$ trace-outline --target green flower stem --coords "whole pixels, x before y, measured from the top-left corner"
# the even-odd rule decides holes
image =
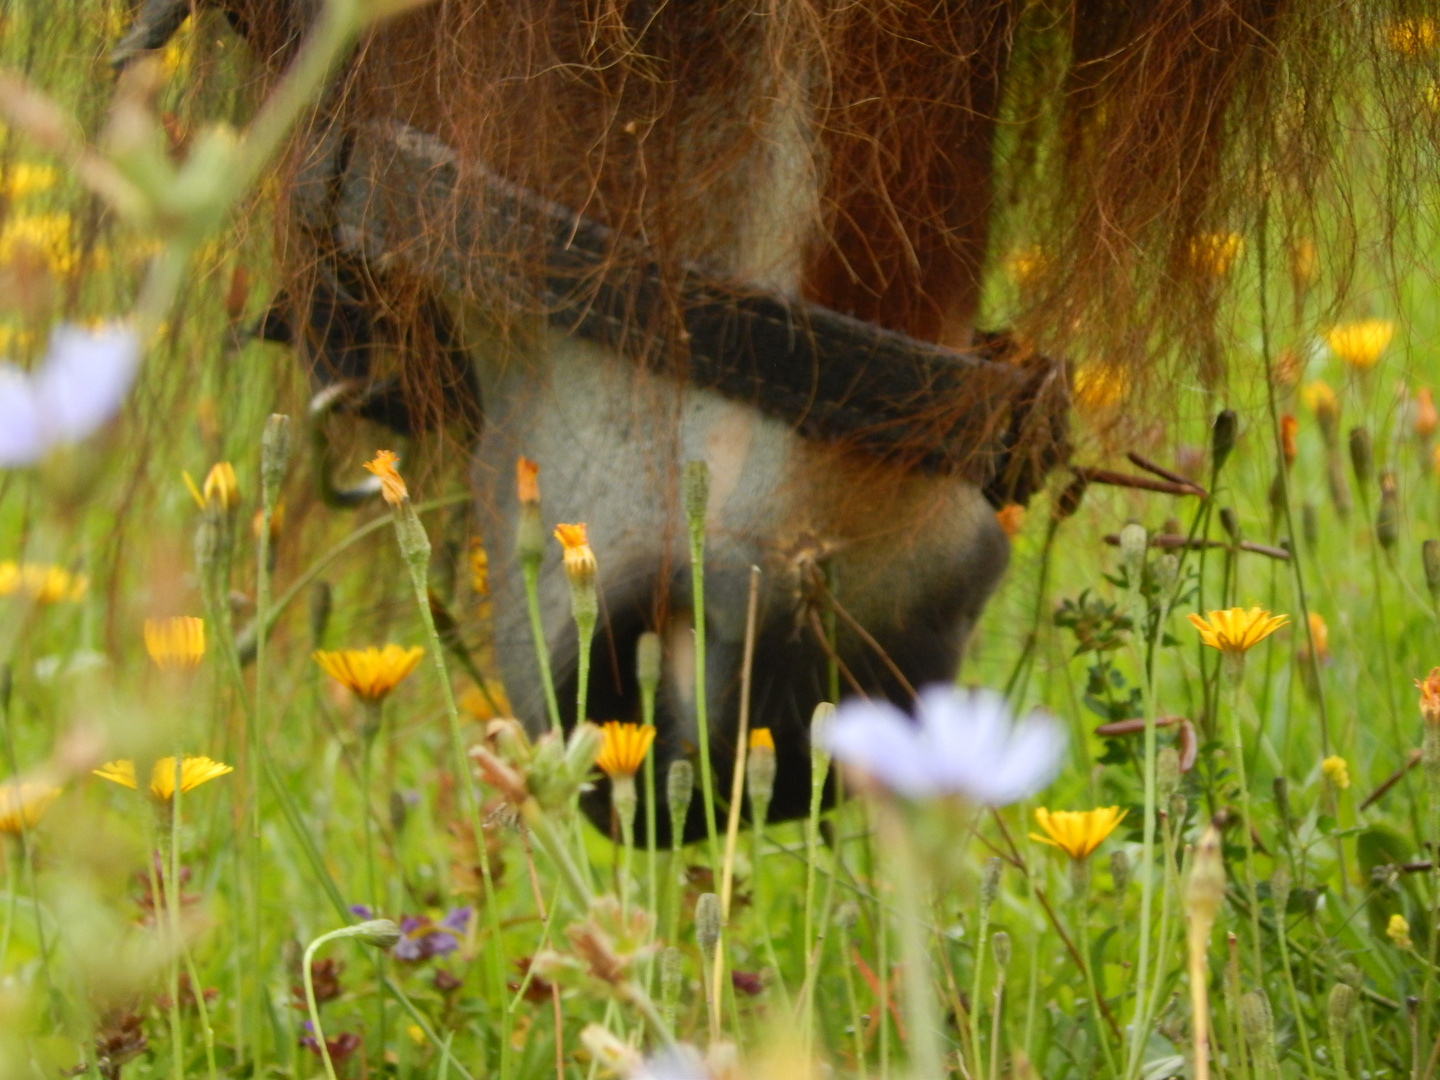
[[[1244,761],[1242,710],[1244,698],[1244,677],[1245,657],[1243,652],[1223,651],[1222,656],[1222,678],[1225,689],[1226,706],[1231,718],[1231,735],[1235,759],[1234,763],[1239,792],[1245,853],[1245,875],[1254,969],[1255,986],[1263,990],[1264,978],[1257,881],[1254,853],[1252,809]]]
[[[1275,909],[1276,929],[1283,974],[1306,1069],[1306,1074],[1309,1080],[1318,1080],[1308,1034],[1307,1025],[1301,1008],[1289,954],[1288,937],[1285,922],[1285,911]]]
[[[978,1078],[984,1076],[982,1046],[980,1036],[983,1009],[982,1004],[983,979],[990,914],[989,904],[982,900],[980,906],[979,917],[974,948],[973,978],[969,1012],[969,1030],[972,1056],[971,1075]]]
[[[916,1077],[941,1077],[946,1075],[940,1043],[940,1017],[931,982],[931,968],[927,945],[927,927],[922,915],[922,900],[929,892],[929,876],[911,843],[898,809],[890,804],[879,807],[879,820],[894,871],[896,914],[903,956],[904,1008],[907,1023],[911,1070]],[[883,983],[889,971],[882,969],[879,977]]]
[[[619,776],[612,778],[612,803],[619,821],[621,842],[618,891],[621,906],[622,920],[628,916],[631,887],[631,862],[636,801],[635,785],[633,776]]]
[[[185,1080],[184,1038],[179,999],[178,959],[181,947],[178,876],[178,824],[183,754],[177,749],[174,759],[173,799],[156,803],[159,843],[162,873],[156,876],[153,859],[148,860],[151,864],[153,909],[158,933],[164,919],[165,934],[168,938],[166,953],[166,976],[170,1002],[168,1012],[171,1040],[173,1080]],[[142,775],[136,780],[142,792],[146,790]]]
[[[217,1080],[218,1075],[214,1047],[214,1036],[201,982],[187,943],[183,939],[180,924],[181,904],[179,884],[180,856],[179,824],[180,820],[180,803],[183,796],[180,782],[183,770],[183,754],[177,746],[175,753],[174,793],[172,800],[164,805],[168,809],[168,850],[163,857],[167,882],[165,901],[173,947],[185,965],[196,1005],[206,1056],[208,1080]],[[177,976],[172,991],[177,1020],[179,1004]],[[166,838],[167,832],[162,830],[161,836]]]
[[[528,799],[520,809],[520,813],[536,842],[560,871],[562,882],[571,894],[572,900],[581,912],[587,911],[594,897],[593,888],[580,871],[570,853],[564,838],[560,834],[553,821],[534,799]]]
[[[17,897],[17,874],[12,863],[10,845],[4,839],[0,839],[0,861],[3,861],[6,889],[5,912],[3,928],[0,932],[0,977],[3,977],[12,933]],[[23,823],[23,813],[21,819]]]
[[[320,946],[335,939],[354,936],[355,927],[346,927],[324,934],[312,941],[303,954],[302,965],[302,979],[314,1038],[318,1045],[328,1080],[337,1080],[333,1064],[329,1054],[314,990],[312,969],[314,955]]]
[[[1087,989],[1092,1001],[1091,1015],[1097,1040],[1104,1055],[1109,1075],[1118,1075],[1118,1069],[1102,1019],[1102,1000],[1095,973],[1093,959],[1090,954],[1088,907],[1091,874],[1088,860],[1072,860],[1071,867],[1075,907],[1074,919],[1077,942],[1084,969]],[[976,1050],[976,1060],[979,1061],[979,1046]]]
[[[557,696],[549,660],[538,593],[539,559],[522,557],[521,564],[529,620],[551,731],[557,733],[561,732],[562,728]]]
[[[39,954],[41,977],[45,988],[47,1007],[53,1021],[58,1025],[59,1019],[56,1009],[56,998],[50,966],[50,956],[39,899],[34,852],[34,839],[31,828],[21,813],[19,837],[22,863],[30,896],[35,925],[37,948]],[[11,777],[18,778],[20,774],[11,721],[10,700],[10,672],[7,668],[0,673],[0,728],[3,732],[3,742],[6,761]],[[10,905],[13,909],[14,893],[12,884]]]
[[[658,919],[659,907],[658,860],[656,835],[657,825],[657,796],[654,745],[653,740],[647,751],[644,765],[643,780],[646,798],[645,819],[647,834],[647,886],[648,910]],[[655,690],[653,686],[642,685],[642,724],[654,728],[655,704]],[[647,990],[650,984],[647,974]]]
[[[853,1051],[859,1080],[868,1080],[864,1031],[857,996],[854,975],[854,965],[849,962],[851,944],[848,925],[842,923],[839,928],[840,937],[839,944],[841,955],[841,968],[843,975],[854,1045]]]
[[[364,850],[367,879],[367,897],[373,919],[384,916],[375,857],[372,787],[373,781],[373,755],[374,743],[382,728],[382,705],[381,701],[363,700],[362,705],[363,722],[360,768],[361,808]],[[377,988],[375,1037],[371,1047],[371,1056],[378,1061],[383,1060],[386,1043],[387,1021],[385,995],[383,988],[384,978],[383,955],[376,950],[371,958]],[[477,838],[483,860],[483,838]]]
[[[810,795],[805,835],[805,852],[806,870],[803,933],[802,941],[807,955],[806,973],[800,996],[804,1005],[802,1036],[807,1053],[810,1049],[814,1032],[814,1016],[815,982],[818,976],[818,959],[811,950],[814,932],[814,910],[816,878],[819,871],[819,824],[824,784],[829,768],[829,759],[823,750],[813,744],[814,723],[812,718],[812,735],[810,780]],[[882,1015],[881,1023],[883,1031],[885,1021]]]
[[[428,537],[411,502],[407,498],[392,509],[398,545],[407,566],[445,705],[453,767],[475,840],[485,893],[485,904],[492,943],[490,950],[491,992],[497,1009],[502,1008],[507,997],[504,947],[497,895],[486,852],[480,800],[475,788],[471,765],[466,753],[456,704],[445,660],[445,653],[429,602],[428,591],[428,563],[431,547]],[[500,1080],[509,1080],[512,1074],[512,1048],[508,1032],[500,1032]]]
[[[710,869],[718,882],[721,871],[721,856],[716,822],[708,724],[708,702],[706,673],[706,635],[704,581],[704,525],[702,521],[690,523],[689,536],[693,600],[694,666],[694,684],[700,779],[706,828]]]

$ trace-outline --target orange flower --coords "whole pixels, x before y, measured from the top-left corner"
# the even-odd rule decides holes
[[[1427,387],[1418,390],[1416,396],[1416,404],[1414,424],[1416,435],[1423,440],[1431,437],[1440,425],[1440,417],[1433,400],[1432,391]]]
[[[364,463],[364,467],[378,478],[381,484],[382,494],[387,504],[393,507],[400,507],[408,498],[408,491],[404,481],[395,467],[399,459],[394,452],[387,450],[380,450],[372,461]]]
[[[1248,610],[1238,607],[1220,611],[1210,611],[1208,619],[1193,613],[1186,616],[1200,633],[1204,643],[1223,652],[1242,655],[1276,630],[1287,624],[1288,615],[1274,616],[1258,607],[1253,607]]]
[[[1328,650],[1328,627],[1322,616],[1317,612],[1311,611],[1308,616],[1309,627],[1316,651],[1316,658],[1322,663],[1328,662],[1330,658]]]
[[[559,524],[554,531],[555,538],[562,544],[564,570],[572,585],[581,586],[587,585],[593,581],[597,568],[595,556],[587,541],[587,530],[584,522],[573,524]]]
[[[1426,678],[1416,681],[1416,685],[1420,692],[1419,706],[1426,724],[1440,724],[1440,667],[1434,667]]]
[[[519,501],[522,505],[538,505],[539,501],[538,477],[539,469],[537,462],[522,456],[517,458],[516,471],[517,494]]]
[[[648,725],[610,721],[603,725],[604,742],[595,762],[612,780],[618,777],[632,777],[644,762],[647,753],[655,737],[655,727]]]
[[[1025,508],[1017,503],[1009,503],[996,512],[996,518],[1003,532],[1011,539],[1017,536],[1023,527],[1025,516]]]
[[[1293,415],[1286,414],[1281,417],[1280,423],[1282,450],[1285,466],[1289,469],[1293,464],[1297,455],[1296,435],[1298,428],[1298,422]]]

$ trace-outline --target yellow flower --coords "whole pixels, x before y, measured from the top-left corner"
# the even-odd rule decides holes
[[[1366,370],[1374,366],[1382,353],[1392,340],[1395,328],[1393,320],[1370,318],[1333,326],[1323,335],[1332,352],[1349,365],[1359,370]]]
[[[554,532],[555,538],[562,544],[564,570],[572,585],[586,585],[593,581],[597,568],[595,556],[587,541],[587,532],[585,523],[558,524]]]
[[[1196,268],[1217,277],[1221,277],[1227,274],[1244,249],[1244,238],[1236,232],[1208,232],[1190,240],[1189,253],[1191,261]]]
[[[204,756],[186,756],[181,766],[180,791],[186,793],[211,780],[232,772],[232,767]],[[158,759],[153,765],[148,793],[159,801],[172,799],[175,791],[175,757],[169,756]],[[133,790],[137,788],[134,762],[129,759],[119,759],[94,770],[95,775]]]
[[[1257,606],[1247,610],[1237,607],[1226,610],[1209,612],[1208,620],[1194,613],[1186,616],[1200,633],[1204,643],[1227,653],[1242,654],[1288,622],[1288,615],[1273,616]]]
[[[67,601],[74,602],[82,598],[88,587],[88,579],[84,575],[72,574],[59,566],[30,563],[17,563],[11,560],[0,562],[0,596],[21,595],[43,605]]]
[[[1081,409],[1092,413],[1108,411],[1119,405],[1129,391],[1129,380],[1121,365],[1105,362],[1089,362],[1078,366],[1073,379],[1073,398]]]
[[[597,765],[612,779],[619,777],[632,777],[643,763],[655,736],[655,727],[648,725],[611,721],[604,724],[602,728],[604,739],[602,747],[596,760]]]
[[[1051,812],[1043,807],[1035,809],[1035,818],[1046,835],[1030,834],[1030,838],[1061,849],[1074,860],[1081,861],[1087,859],[1124,819],[1128,811],[1121,811],[1117,805],[1082,812],[1070,811]]]
[[[1321,766],[1323,775],[1339,789],[1344,790],[1350,786],[1350,777],[1348,771],[1348,766],[1344,758],[1332,755],[1323,760]]]
[[[748,743],[750,751],[763,747],[772,751],[776,748],[770,728],[758,727],[750,730]]]
[[[369,702],[380,702],[406,677],[415,669],[424,653],[423,647],[417,646],[407,649],[389,642],[381,649],[372,646],[362,650],[316,651],[313,658],[321,668],[363,700]]]
[[[36,826],[50,805],[60,793],[60,788],[37,781],[12,781],[0,785],[0,834],[18,835]]]
[[[1413,942],[1409,935],[1410,927],[1407,920],[1401,915],[1397,913],[1391,916],[1386,927],[1386,934],[1397,948],[1404,949],[1411,949]]]
[[[239,502],[238,482],[232,465],[227,462],[219,462],[212,466],[207,475],[202,488],[198,488],[188,472],[181,473],[185,482],[200,509],[204,510],[212,506],[221,510],[228,511],[237,507]]]
[[[32,194],[40,193],[50,189],[54,185],[57,173],[53,167],[24,161],[14,163],[0,184],[7,199],[12,201],[23,199]]]
[[[374,459],[363,466],[380,480],[383,498],[391,507],[400,507],[408,498],[408,491],[404,481],[395,467],[399,459],[393,451],[382,450],[377,452]]]
[[[1432,52],[1440,38],[1440,32],[1434,19],[1426,16],[1397,19],[1389,23],[1385,32],[1387,42],[1392,51],[1403,57],[1416,58]]]
[[[45,214],[14,214],[9,217],[0,231],[0,265],[8,265],[23,260],[42,260],[53,275],[66,276],[77,267],[78,257],[72,242],[72,222],[69,214],[49,213]]]
[[[199,664],[205,653],[204,621],[198,617],[177,616],[165,619],[146,619],[144,626],[144,640],[147,653],[157,666],[163,670],[182,668],[194,668]]]

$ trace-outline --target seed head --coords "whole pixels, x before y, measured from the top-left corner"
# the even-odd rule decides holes
[[[715,893],[707,892],[698,897],[695,912],[695,929],[697,941],[703,953],[708,956],[714,949],[719,939],[721,930],[721,910],[720,899]]]
[[[1012,951],[1012,945],[1010,935],[1004,931],[996,931],[991,940],[992,953],[998,968],[1003,972],[1010,962]]]
[[[642,688],[653,693],[659,685],[662,672],[662,653],[661,640],[657,634],[647,631],[640,636],[636,649],[637,680]]]
[[[1238,432],[1238,416],[1232,409],[1223,409],[1216,417],[1212,425],[1211,446],[1212,469],[1216,474],[1222,469],[1235,445]]]
[[[672,844],[678,847],[682,841],[685,825],[694,791],[694,768],[688,759],[678,758],[671,763],[667,772],[666,785],[667,803],[669,808],[672,830]]]

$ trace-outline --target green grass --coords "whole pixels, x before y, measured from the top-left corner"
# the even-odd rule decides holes
[[[1368,801],[1424,740],[1414,681],[1440,661],[1440,625],[1422,569],[1420,543],[1440,533],[1440,478],[1399,396],[1440,380],[1437,288],[1423,248],[1392,291],[1373,286],[1388,269],[1368,248],[1356,295],[1398,323],[1397,336],[1374,371],[1358,375],[1313,342],[1329,322],[1316,299],[1293,306],[1281,244],[1270,243],[1270,349],[1309,357],[1300,386],[1322,378],[1340,393],[1339,462],[1355,505],[1347,520],[1331,504],[1322,432],[1293,384],[1277,388],[1278,410],[1300,418],[1290,510],[1313,506],[1318,535],[1293,544],[1310,606],[1329,626],[1328,659],[1315,683],[1298,657],[1306,639],[1292,565],[1225,546],[1185,557],[1172,590],[1135,594],[1107,535],[1132,522],[1225,540],[1219,510],[1232,508],[1245,539],[1276,545],[1288,529],[1272,519],[1275,438],[1260,368],[1259,233],[1248,234],[1225,339],[1229,386],[1183,385],[1163,431],[1139,424],[1109,444],[1091,429],[1078,457],[1113,465],[1131,447],[1169,466],[1189,456],[1212,501],[1095,488],[1045,545],[1054,493],[1033,502],[1006,580],[974,635],[961,681],[1014,689],[1014,706],[1051,709],[1072,734],[1067,770],[1042,798],[992,814],[852,801],[828,813],[834,844],[811,845],[804,821],[767,827],[757,868],[747,837],[736,847],[736,900],[722,953],[727,970],[758,977],[759,991],[723,994],[719,1042],[735,1043],[746,1076],[802,1075],[809,1060],[847,1076],[898,1076],[931,1053],[953,1074],[1050,1078],[1194,1073],[1181,866],[1213,817],[1220,819],[1228,890],[1208,946],[1214,1075],[1297,1077],[1426,1075],[1440,1035],[1433,925],[1440,878],[1409,865],[1427,860],[1432,793],[1420,764]],[[299,1043],[305,1012],[299,958],[313,940],[348,923],[346,905],[371,900],[369,833],[381,915],[439,917],[459,906],[475,907],[453,953],[411,964],[339,939],[318,954],[341,965],[320,1008],[326,1035],[355,1037],[335,1065],[339,1075],[546,1077],[556,1073],[555,1000],[523,971],[545,949],[577,959],[566,928],[591,918],[582,895],[624,888],[614,847],[591,827],[572,828],[568,793],[506,812],[496,785],[477,785],[491,884],[483,880],[431,639],[385,508],[344,515],[315,502],[301,432],[283,487],[272,595],[280,605],[261,683],[227,661],[226,639],[254,620],[260,569],[250,522],[259,505],[261,428],[271,411],[302,415],[304,382],[288,354],[235,336],[271,295],[264,190],[242,220],[201,246],[119,423],[35,470],[0,474],[0,558],[60,564],[90,578],[82,599],[37,606],[18,593],[0,602],[4,776],[36,777],[64,789],[35,829],[0,839],[6,858],[0,914],[0,1075],[208,1076],[290,1076],[323,1075],[322,1059]],[[52,182],[5,200],[0,237],[12,306],[0,312],[6,354],[33,360],[55,318],[105,318],[130,309],[157,241],[113,219],[58,168]],[[706,881],[660,855],[658,934],[677,920],[674,942],[639,928],[636,945],[675,946],[681,975],[672,998],[657,958],[637,959],[624,994],[558,960],[561,1067],[568,1078],[607,1075],[624,1064],[584,1031],[594,1024],[647,1053],[658,1045],[655,1010],[685,1042],[713,1044],[692,914]],[[206,662],[192,672],[157,672],[140,642],[145,617],[206,612],[193,538],[205,520],[180,479],[226,459],[240,476],[233,562],[213,595]],[[104,124],[103,49],[118,15],[96,3],[40,27],[15,16],[0,50],[97,130]],[[485,666],[488,603],[471,580],[463,472],[431,461],[405,469],[433,550],[425,571]],[[1260,910],[1252,920],[1231,713],[1218,662],[1183,617],[1201,607],[1260,604],[1293,622],[1250,652],[1239,704]],[[91,776],[91,768],[121,756],[145,763],[180,749],[235,764],[236,771],[182,795],[175,830],[183,903],[156,905],[148,852],[169,850],[171,821],[145,797]],[[1198,762],[1157,810],[1147,946],[1143,948],[1144,737],[1099,738],[1096,725],[1146,711],[1189,719],[1198,733]],[[391,642],[425,645],[427,658],[387,701],[366,802],[361,708],[310,661],[311,650]],[[229,37],[205,22],[159,99],[181,124],[250,114]],[[1058,810],[1120,805],[1129,816],[1078,876],[1056,850],[1028,839],[1037,804]],[[1122,626],[1097,650],[1055,620],[1056,605],[1086,597],[1098,619],[1165,612],[1147,683],[1144,642]],[[1355,424],[1372,432],[1377,469],[1394,468],[1398,528],[1391,548],[1377,542],[1378,482],[1357,484],[1345,440]],[[1225,405],[1241,420],[1236,451],[1211,485],[1208,422]],[[35,292],[14,289],[20,235],[42,236]],[[0,143],[1,177],[47,159],[12,131]],[[209,1040],[192,993],[166,1002],[192,967],[208,999]],[[647,859],[632,858],[629,910],[645,909]],[[1151,1023],[1132,1029],[1143,952]],[[355,469],[383,435],[360,431],[346,450]],[[1350,785],[1339,789],[1320,768],[1327,753],[1345,759]],[[1004,859],[994,903],[981,901],[983,866]],[[927,999],[940,1019],[933,1043],[914,1027]],[[463,703],[474,682],[451,661],[445,679]],[[459,739],[480,743],[480,719],[461,708]],[[1410,948],[1386,933],[1395,915],[1408,922]],[[1290,885],[1283,919],[1274,908],[1280,870]],[[709,864],[704,843],[681,862]],[[314,615],[322,582],[330,614]]]

